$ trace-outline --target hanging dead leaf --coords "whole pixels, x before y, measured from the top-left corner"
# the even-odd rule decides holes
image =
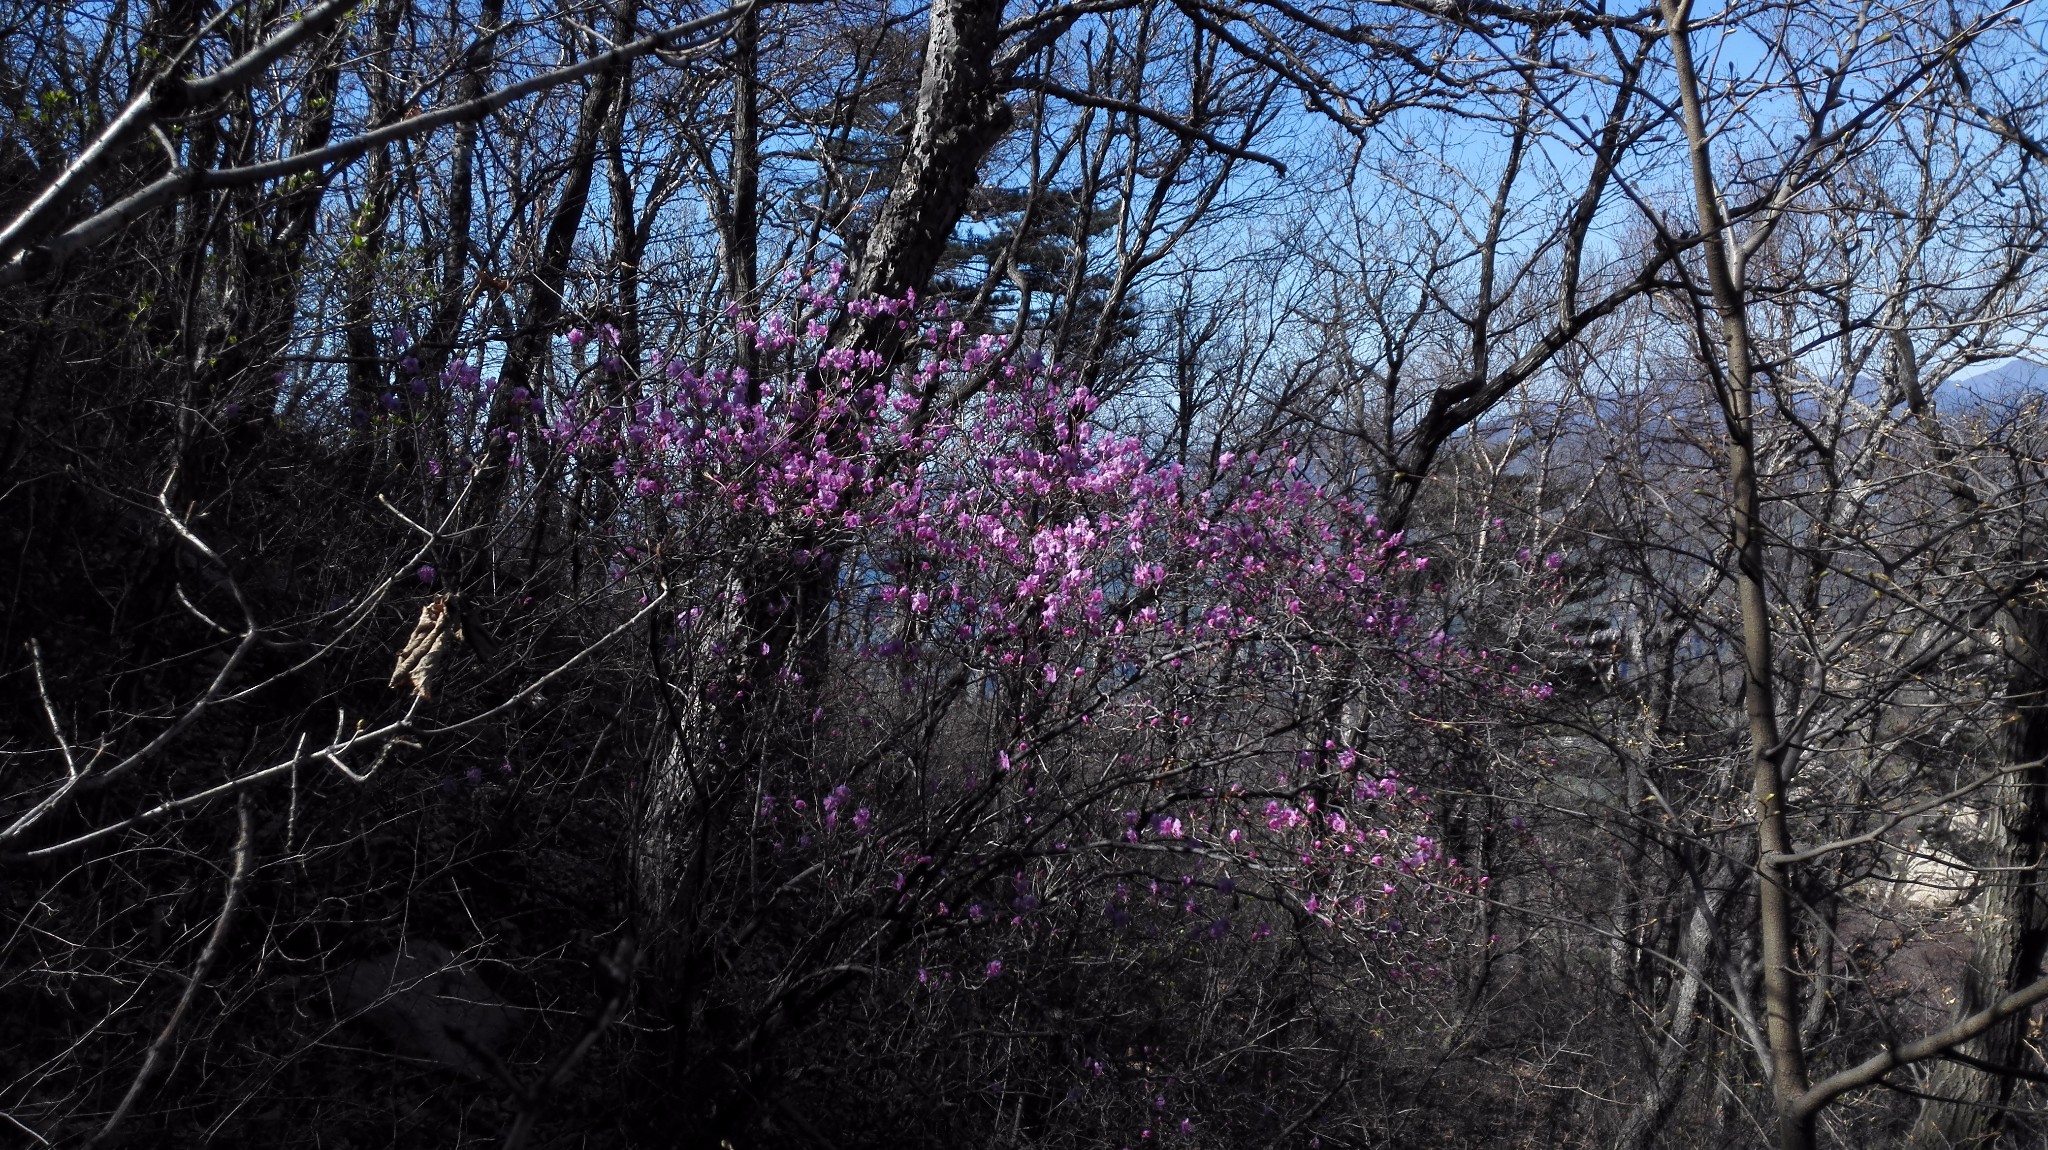
[[[419,619],[401,652],[388,685],[395,688],[406,682],[420,699],[431,700],[434,678],[446,653],[451,631],[448,595],[438,595],[423,606]]]

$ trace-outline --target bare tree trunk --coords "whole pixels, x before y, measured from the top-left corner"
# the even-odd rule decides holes
[[[445,365],[453,347],[467,294],[462,290],[469,260],[475,193],[476,147],[482,125],[481,120],[468,120],[455,125],[444,204],[444,242],[441,253],[441,275],[434,313],[424,340],[423,370],[435,374]],[[463,73],[457,87],[456,102],[469,102],[479,97],[489,88],[499,32],[503,24],[504,0],[483,0],[477,19],[477,38],[463,62]]]
[[[855,297],[896,296],[925,287],[964,211],[987,152],[1008,128],[1012,118],[995,67],[995,52],[1001,36],[1003,0],[936,0],[932,7],[926,51],[910,135],[897,178],[869,236],[852,286]]]
[[[599,72],[582,99],[558,197],[548,217],[536,262],[521,276],[524,298],[520,319],[508,338],[498,386],[492,398],[482,458],[477,461],[477,480],[467,526],[488,528],[495,523],[517,445],[529,428],[525,400],[539,381],[555,331],[565,313],[564,296],[575,239],[582,226],[602,140],[625,65],[620,62]],[[463,585],[474,585],[488,568],[492,546],[484,529],[464,559]],[[529,552],[536,552],[543,541],[548,513],[545,499],[533,502]],[[618,6],[630,14],[629,2]]]
[[[386,379],[374,330],[379,265],[384,249],[384,234],[398,193],[390,146],[375,150],[370,154],[363,206],[358,211],[342,258],[346,275],[342,307],[350,401],[358,417],[365,418],[378,406]],[[388,60],[405,7],[395,0],[380,0],[374,19],[374,40],[370,59],[380,64],[371,71],[370,123],[382,125],[393,116],[396,96],[390,74],[382,62]],[[361,443],[365,456],[374,449],[375,441],[366,435]]]
[[[1957,1019],[1976,1013],[2039,976],[2048,941],[2048,899],[2042,894],[2044,774],[2039,765],[2006,777],[1992,789],[1993,803],[1985,824],[1978,913],[1972,936],[1973,950],[1956,1003]],[[2014,1078],[1989,1067],[2017,1067],[2024,1056],[2024,1016],[2015,1014],[1957,1051],[1978,1064],[1944,1060],[1931,1074],[1926,1092],[1942,1100],[1924,1102],[1907,1144],[1917,1149],[1990,1145],[2002,1132]],[[2019,602],[2000,614],[1999,630],[2010,666],[2005,693],[2011,712],[1999,731],[2007,766],[2040,762],[2048,753],[2048,611],[2037,603]]]
[[[965,209],[987,151],[1011,122],[994,63],[1001,30],[1002,0],[939,0],[933,6],[913,126],[894,185],[870,235],[851,293],[856,297],[899,296],[925,287]],[[710,635],[736,655],[719,668],[715,694],[745,702],[674,717],[678,737],[705,753],[736,756],[755,743],[754,717],[777,702],[777,676],[793,658],[800,691],[814,690],[825,675],[820,659],[795,657],[816,645],[835,572],[829,562],[816,561],[798,571],[765,554],[744,578],[746,609],[730,623],[731,635]],[[693,805],[688,786],[690,752],[680,745],[660,757],[648,781],[640,857],[643,912],[663,919],[675,887],[659,871],[676,866],[685,832],[677,823]],[[753,282],[753,173],[737,171],[728,240],[729,279],[735,292],[748,294]],[[749,169],[755,134],[752,84],[742,67],[734,112],[735,164]],[[892,323],[847,325],[834,335],[835,342],[876,346],[890,359],[896,333]],[[744,43],[736,52],[743,62],[752,52]],[[738,32],[743,42],[751,31],[744,23]]]
[[[203,431],[188,415],[178,462],[179,487],[187,499],[208,500],[228,490],[233,472],[259,449],[275,412],[279,391],[278,357],[289,347],[300,303],[299,284],[328,186],[326,178],[313,177],[280,188],[269,197],[259,198],[254,187],[225,194],[234,226],[222,229],[203,257],[210,262],[214,317],[205,337],[209,352],[192,373],[193,400],[221,405],[221,412]],[[330,141],[334,124],[334,103],[348,37],[346,28],[327,35],[300,90],[300,101],[309,109],[288,144],[297,150],[319,149]],[[254,106],[244,97],[235,98],[226,136],[241,150],[253,149],[260,138]]]
[[[1798,981],[1793,968],[1795,924],[1784,857],[1791,852],[1785,805],[1784,761],[1789,748],[1778,727],[1772,628],[1765,579],[1764,523],[1756,453],[1754,360],[1736,239],[1722,207],[1689,37],[1690,0],[1663,0],[1661,6],[1680,95],[1698,218],[1706,239],[1701,249],[1719,329],[1721,364],[1716,376],[1727,429],[1731,527],[1740,615],[1751,798],[1757,820],[1759,924],[1766,1037],[1780,1150],[1810,1150],[1813,1144],[1812,1116],[1798,1104],[1808,1085],[1800,1022]]]
[[[1705,976],[1714,961],[1715,923],[1729,895],[1718,881],[1700,893],[1688,921],[1677,958],[1682,972],[1672,980],[1664,1013],[1667,1029],[1665,1040],[1657,1049],[1649,1081],[1636,1107],[1631,1110],[1614,1144],[1620,1150],[1647,1150],[1664,1129],[1673,1108],[1681,1097],[1694,1056],[1693,1043],[1700,1024],[1700,1003],[1705,987]]]
[[[823,633],[838,571],[827,555],[798,566],[788,553],[816,548],[814,543],[763,534],[744,543],[733,586],[708,607],[690,647],[698,675],[673,698],[666,741],[650,762],[636,836],[635,887],[641,938],[651,941],[653,964],[667,971],[665,1011],[675,1029],[676,1079],[694,1084],[695,1130],[707,1145],[740,1128],[758,1105],[760,1080],[773,1074],[773,1047],[786,1028],[761,1017],[739,1031],[755,1036],[732,1047],[720,1033],[690,1034],[711,974],[712,939],[693,925],[696,911],[710,899],[708,863],[723,841],[721,830],[772,763],[801,761],[811,702],[826,676]],[[1002,0],[935,0],[911,131],[892,189],[871,231],[850,289],[853,297],[899,297],[925,288],[965,210],[985,156],[1011,123],[995,61],[1002,28]],[[742,310],[758,306],[754,284],[754,143],[758,133],[751,78],[740,68],[733,116],[735,185],[727,237],[728,281]],[[875,349],[891,364],[900,345],[893,318],[877,323],[842,320],[832,342]],[[736,54],[745,64],[752,26],[742,26]],[[740,365],[755,368],[750,352],[741,351]]]
[[[740,19],[734,33],[734,88],[731,121],[731,207],[726,239],[727,280],[732,304],[749,325],[759,321],[758,262],[759,204],[758,12],[750,8]],[[736,368],[747,373],[747,397],[757,403],[760,397],[759,360],[753,337],[743,327],[735,352]]]

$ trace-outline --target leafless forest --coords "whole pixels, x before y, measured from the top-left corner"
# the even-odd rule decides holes
[[[2048,1147],[2048,366],[2048,19],[2025,0],[745,0],[0,0],[0,1145],[222,1147],[1850,1148]]]

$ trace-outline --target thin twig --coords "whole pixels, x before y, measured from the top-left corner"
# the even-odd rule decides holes
[[[73,752],[61,729],[61,725],[48,692],[38,640],[31,639],[28,644],[31,655],[35,679],[41,703],[53,734],[66,762],[68,777],[74,781],[78,778],[79,772]]]
[[[1882,825],[1861,834],[1821,844],[1796,852],[1766,854],[1764,862],[1779,865],[1803,863],[1843,850],[1875,841],[1908,820],[1954,801],[2006,776],[2040,769],[2048,760],[2037,759],[2000,768],[1965,785],[1907,808],[1897,813]]]
[[[149,1048],[142,1065],[115,1111],[86,1145],[89,1150],[110,1136],[130,1112],[156,1071],[220,952],[232,917],[240,902],[249,868],[252,822],[249,805],[245,794],[237,800],[238,832],[233,854],[233,868],[228,880],[223,905],[210,936],[170,1017]]]
[[[528,1139],[544,1108],[548,1095],[566,1084],[572,1072],[616,1019],[630,987],[636,953],[633,939],[629,936],[620,940],[612,955],[604,963],[609,992],[603,1002],[592,1012],[582,1035],[529,1090],[523,1091],[517,1102],[518,1113],[504,1140],[501,1150],[520,1150]]]

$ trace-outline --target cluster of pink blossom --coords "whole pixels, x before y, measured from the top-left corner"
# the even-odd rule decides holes
[[[1136,631],[1171,639],[1262,637],[1345,621],[1360,635],[1398,635],[1413,619],[1382,587],[1427,568],[1361,506],[1309,480],[1298,458],[1262,467],[1259,452],[1224,456],[1212,474],[1199,480],[1178,463],[1156,464],[1139,438],[1105,433],[1091,420],[1098,401],[1068,375],[952,322],[918,326],[907,366],[885,377],[871,351],[849,357],[826,343],[823,323],[764,319],[753,335],[762,356],[801,367],[752,381],[733,369],[698,370],[677,358],[630,382],[608,370],[588,375],[542,418],[539,439],[620,480],[632,493],[675,513],[720,515],[783,528],[754,537],[802,540],[802,549],[870,559],[852,568],[876,603],[900,607],[921,634],[976,638],[1010,664],[1066,644]],[[911,326],[909,305],[885,300],[863,307]],[[1046,683],[1058,683],[1065,660],[1040,659]],[[1194,616],[1162,609],[1168,601],[1202,600]]]
[[[856,700],[857,670],[832,707],[863,727],[897,701],[963,671],[981,679],[1002,748],[954,767],[958,788],[942,795],[855,776],[822,758],[814,776],[775,779],[753,814],[773,850],[856,852],[880,870],[830,869],[826,878],[931,923],[938,936],[983,938],[980,952],[929,959],[917,976],[981,985],[1029,977],[1031,940],[1052,929],[1054,904],[1104,906],[1103,867],[1020,874],[1006,900],[946,893],[947,871],[914,819],[894,815],[902,796],[955,803],[961,819],[1001,829],[1006,856],[1056,859],[1166,849],[1150,900],[1120,885],[1103,912],[1114,927],[1168,916],[1197,938],[1265,940],[1277,921],[1396,934],[1484,880],[1445,852],[1426,792],[1408,782],[1414,735],[1472,720],[1488,697],[1540,698],[1548,689],[1533,672],[1460,646],[1428,605],[1435,573],[1357,497],[1290,450],[1225,452],[1202,466],[1156,457],[1142,436],[1109,431],[1093,394],[1069,372],[909,300],[838,302],[830,275],[793,312],[738,326],[755,346],[758,374],[658,357],[644,368],[619,360],[616,332],[569,333],[576,352],[597,345],[595,364],[550,398],[514,397],[515,435],[623,491],[615,579],[658,554],[715,556],[734,570],[764,561],[827,572],[846,645],[835,657],[877,668],[874,696]],[[1301,708],[1304,695],[1341,686],[1395,699],[1409,734],[1399,753],[1341,732],[1310,743],[1265,737],[1247,752],[1244,732]],[[674,625],[717,649],[780,655],[758,636],[700,631],[733,625],[742,579],[688,577]],[[1092,756],[1129,783],[1076,802],[1072,764]],[[890,355],[830,342],[850,318],[897,333]],[[1188,775],[1198,747],[1234,745],[1232,774]],[[1228,911],[1256,886],[1261,912],[1240,932]],[[1195,684],[1231,683],[1228,706],[1198,703]],[[1522,562],[1532,580],[1557,569],[1556,557]],[[1167,774],[1188,785],[1154,793]]]

